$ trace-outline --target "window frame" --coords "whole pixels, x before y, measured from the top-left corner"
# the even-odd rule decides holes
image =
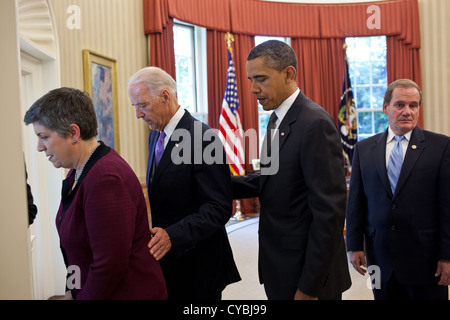
[[[206,41],[206,29],[198,26],[187,23],[174,19],[174,28],[177,27],[192,28],[193,37],[193,41],[192,45],[193,49],[193,59],[194,81],[194,93],[195,107],[194,105],[195,112],[189,110],[192,116],[199,118],[202,122],[207,123],[208,121],[208,97],[203,93],[207,91],[208,86],[207,81],[207,64]],[[175,45],[176,38],[174,36],[174,47]],[[177,90],[179,90],[178,83],[177,84]],[[182,107],[186,109],[186,107],[182,105]],[[178,70],[177,66],[175,70]]]
[[[386,67],[386,78],[384,83],[373,83],[373,75],[374,63],[382,61],[379,59],[373,59],[372,55],[370,55],[369,60],[362,60],[356,59],[353,61],[348,55],[348,63],[349,71],[352,80],[351,84],[357,113],[357,126],[358,130],[357,135],[359,141],[379,133],[376,127],[376,113],[383,112],[383,101],[384,95],[375,100],[374,95],[374,88],[378,87],[386,89],[388,85],[387,72],[387,64]],[[358,76],[356,74],[352,76],[352,62],[355,63],[370,63],[369,68],[370,72],[369,76],[370,82],[369,84],[360,84],[354,79],[358,80]],[[362,88],[369,88],[370,94],[370,106],[365,108],[358,108],[359,99],[358,90]],[[371,133],[361,133],[360,113],[371,113]],[[371,37],[348,37],[344,40],[348,47],[347,52],[351,49],[351,45],[354,45],[354,39],[363,38],[378,38],[383,37],[386,44],[386,36],[373,36]],[[375,101],[381,101],[381,107],[374,107]],[[384,130],[387,128],[388,124],[387,117],[385,117]],[[350,44],[346,39],[351,39],[352,43]],[[386,50],[384,56],[386,60]]]

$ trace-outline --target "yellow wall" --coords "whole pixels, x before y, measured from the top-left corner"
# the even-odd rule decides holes
[[[143,20],[143,7],[142,0],[50,0],[55,17],[60,47],[61,73],[61,86],[66,86],[84,89],[82,49],[88,49],[117,60],[119,116],[120,148],[120,153],[134,170],[141,182],[145,183],[147,159],[147,150],[149,129],[142,120],[138,121],[135,116],[135,110],[130,104],[126,88],[128,79],[141,68],[146,67],[148,62],[146,37],[144,33]],[[79,6],[81,19],[80,29],[68,29],[67,20],[71,18],[73,12],[66,13],[70,5]]]
[[[449,110],[450,106],[450,58],[447,57],[450,55],[450,22],[448,18],[450,15],[450,1],[446,0],[419,0],[419,8],[421,32],[422,88],[424,93],[423,112],[425,129],[445,134],[450,136],[450,114]]]

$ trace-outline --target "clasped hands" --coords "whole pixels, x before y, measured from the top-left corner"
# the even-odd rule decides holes
[[[148,244],[149,251],[152,256],[158,261],[164,257],[171,248],[172,246],[169,235],[164,229],[160,228],[150,228],[150,233],[151,231],[152,238]]]

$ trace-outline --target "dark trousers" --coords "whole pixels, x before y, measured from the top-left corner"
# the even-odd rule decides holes
[[[448,286],[441,286],[436,284],[430,285],[403,285],[399,283],[394,274],[393,273],[391,277],[385,284],[381,284],[381,289],[373,289],[373,292],[375,300],[448,300]]]

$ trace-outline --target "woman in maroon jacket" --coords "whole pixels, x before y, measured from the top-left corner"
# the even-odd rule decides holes
[[[67,168],[71,169],[63,183],[61,204],[56,219],[56,223],[60,238],[62,252],[68,271],[68,276],[66,298],[85,299],[166,299],[167,295],[165,283],[159,264],[149,253],[147,245],[151,238],[146,206],[140,183],[129,165],[111,148],[96,140],[97,132],[97,121],[92,101],[86,93],[72,88],[61,88],[49,92],[33,104],[26,114],[24,120],[27,125],[32,123],[38,139],[38,152],[44,152],[56,168]]]

